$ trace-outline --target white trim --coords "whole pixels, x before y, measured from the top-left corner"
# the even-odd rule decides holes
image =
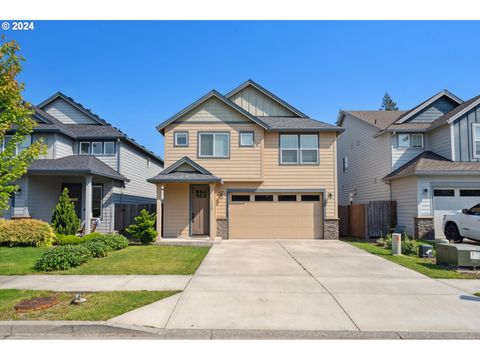
[[[254,145],[254,140],[255,134],[254,136],[254,131],[240,131],[239,135],[240,139],[239,146],[244,147],[253,147]],[[243,143],[243,135],[251,135],[251,143],[245,144],[247,143]]]
[[[396,134],[397,138],[397,148],[400,149],[422,149],[425,147],[424,142],[424,134],[422,133],[410,133],[400,132]],[[415,136],[413,135],[417,135],[421,136],[422,142],[421,140],[422,146],[418,147],[419,146],[412,146],[412,136]],[[399,137],[401,136],[408,136],[408,146],[400,146],[400,141]]]
[[[112,156],[115,155],[115,142],[113,141],[104,141],[103,146],[103,154],[108,156]],[[111,153],[107,153],[105,149],[106,149],[106,146],[104,146],[108,143],[114,144],[113,145],[113,152]]]
[[[103,211],[103,185],[98,185],[98,184],[96,185],[92,185],[92,214],[92,218],[95,218],[102,219]],[[93,196],[94,192],[93,190],[96,188],[100,188],[100,216],[97,217],[93,216]]]
[[[450,137],[451,155],[451,160],[454,161],[455,161],[455,139],[454,130],[452,125],[449,125],[450,129]]]
[[[284,164],[288,165],[293,164],[299,164],[299,159],[300,139],[298,135],[299,134],[280,134],[280,147],[279,145],[280,153],[280,164]],[[295,136],[297,140],[297,146],[295,147],[285,147],[285,149],[282,145],[282,137],[284,137],[285,136]],[[283,159],[283,150],[291,151],[295,150],[296,152],[296,158],[295,162],[285,162]]]
[[[299,137],[299,148],[300,164],[318,164],[319,160],[319,148],[318,150],[319,144],[318,145],[319,140],[319,139],[318,135],[314,134],[300,134]],[[301,140],[302,136],[315,136],[317,144],[316,148],[303,148],[301,144]],[[314,161],[304,162],[303,159],[303,150],[312,151],[316,151],[316,160]]]
[[[416,108],[407,115],[404,117],[399,121],[396,123],[403,123],[419,112],[424,109],[443,96],[446,96],[453,100],[459,104],[463,103],[463,101],[459,98],[445,90],[443,90],[429,100]]]
[[[79,155],[90,155],[91,153],[91,143],[88,141],[82,141],[84,142],[80,142],[79,147]],[[88,149],[88,153],[82,153],[82,144],[88,144],[89,148]]]
[[[230,154],[230,133],[228,132],[201,132],[197,135],[199,136],[198,143],[198,154],[200,158],[229,158]],[[216,155],[215,152],[215,137],[218,135],[226,135],[227,137],[227,154],[225,155]],[[213,136],[212,151],[213,151],[212,155],[202,155],[201,152],[201,139],[203,135],[211,135]]]
[[[479,99],[474,102],[461,111],[450,118],[447,122],[449,124],[453,123],[454,121],[465,114],[473,108],[480,104],[480,99]]]
[[[99,155],[103,155],[103,142],[101,141],[92,141],[91,144],[90,150],[92,155],[96,155],[97,156]],[[101,149],[100,153],[94,153],[94,144],[99,144],[101,145]]]
[[[473,158],[479,159],[480,157],[480,152],[478,155],[477,152],[477,142],[480,142],[480,138],[477,139],[476,136],[476,129],[479,128],[480,130],[480,123],[472,123],[472,149],[473,155],[472,153]]]
[[[188,147],[189,145],[189,132],[187,131],[177,131],[179,132],[174,132],[174,146],[179,147]],[[186,143],[184,144],[179,144],[178,141],[178,135],[185,135],[186,137]]]

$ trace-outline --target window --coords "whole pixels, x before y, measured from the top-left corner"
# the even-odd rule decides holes
[[[240,132],[240,146],[243,147],[253,147],[254,145],[254,132]]]
[[[343,159],[343,171],[344,173],[348,172],[348,158],[346,155]]]
[[[232,195],[232,202],[249,202],[250,200],[250,195]]]
[[[318,164],[318,134],[287,134],[285,135],[280,135],[280,164]]]
[[[463,197],[480,197],[480,189],[467,189],[463,190],[460,190],[460,196]]]
[[[269,202],[273,201],[273,195],[255,195],[255,201],[258,202]]]
[[[92,154],[95,155],[102,155],[103,153],[103,151],[102,142],[92,142]]]
[[[104,142],[104,155],[114,155],[115,153],[115,143],[112,141],[106,141],[108,142]]]
[[[31,135],[27,135],[22,142],[17,144],[16,153],[17,154],[18,154],[31,145]],[[14,135],[5,135],[3,140],[0,144],[0,152],[4,151],[10,142],[13,136]]]
[[[175,132],[174,135],[174,146],[177,147],[187,147],[188,145],[188,132]]]
[[[285,195],[281,194],[283,195],[278,195],[278,201],[281,202],[295,202],[297,199],[296,195]]]
[[[205,157],[228,158],[229,156],[229,133],[199,133],[199,157]]]
[[[480,158],[480,124],[473,124],[473,156],[476,158]]]
[[[441,197],[454,197],[454,189],[434,189],[434,196]]]
[[[101,185],[93,185],[92,188],[92,217],[97,218],[101,218],[102,214],[102,207],[103,189]]]
[[[423,142],[423,134],[398,134],[398,147],[401,148],[422,148],[424,147]]]
[[[301,195],[301,201],[320,201],[320,195]]]
[[[89,155],[90,153],[90,143],[88,142],[81,142],[80,145],[80,154],[83,155]]]

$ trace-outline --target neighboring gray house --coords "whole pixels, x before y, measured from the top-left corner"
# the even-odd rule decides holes
[[[444,237],[442,230],[443,215],[447,212],[455,211],[472,206],[480,202],[480,95],[464,102],[445,89],[408,111],[343,111],[337,124],[345,128],[338,141],[338,153],[339,205],[345,205],[351,203],[365,203],[376,200],[395,200],[397,204],[397,215],[398,227],[403,231],[418,238]]]
[[[35,112],[33,116],[38,124],[33,133],[17,151],[42,137],[47,146],[47,155],[32,162],[27,174],[18,181],[19,189],[10,201],[10,208],[4,216],[8,218],[34,218],[50,221],[55,206],[63,189],[67,187],[79,218],[88,224],[92,218],[100,218],[100,224],[97,230],[101,232],[110,232],[114,230],[115,204],[154,204],[156,200],[156,186],[145,181],[163,170],[163,160],[87,109],[62,93],[57,93],[37,106],[32,106]]]

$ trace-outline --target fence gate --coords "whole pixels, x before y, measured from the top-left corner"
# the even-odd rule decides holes
[[[144,209],[151,213],[156,213],[156,204],[115,204],[115,213],[114,230],[121,232],[127,227],[134,222],[135,217],[139,215],[141,210]]]

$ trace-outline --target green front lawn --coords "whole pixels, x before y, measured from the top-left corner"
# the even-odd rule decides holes
[[[135,274],[142,275],[188,275],[194,273],[210,249],[205,247],[163,246],[150,245],[150,246],[133,245],[121,250],[109,253],[106,258],[95,258],[78,267],[63,271],[56,271],[47,273],[36,271],[34,267],[35,263],[45,250],[41,248],[0,247],[0,275],[47,274],[56,275],[60,274],[79,275],[127,275]]]
[[[175,294],[178,291],[119,291],[87,293],[82,293],[82,297],[86,298],[87,302],[77,305],[69,305],[75,294],[75,293],[62,292],[56,293],[48,291],[6,289],[8,290],[0,290],[0,320],[68,320],[103,321]],[[15,312],[14,307],[18,302],[35,297],[40,297],[51,296],[55,294],[61,302],[47,309],[34,311],[22,312]]]
[[[471,279],[480,278],[480,275],[460,273],[454,270],[443,267],[435,264],[435,258],[419,258],[416,256],[405,256],[407,255],[395,256],[391,255],[391,251],[378,246],[374,243],[372,243],[342,239],[352,245],[364,250],[370,253],[381,257],[410,269],[421,273],[432,278],[451,279]]]

